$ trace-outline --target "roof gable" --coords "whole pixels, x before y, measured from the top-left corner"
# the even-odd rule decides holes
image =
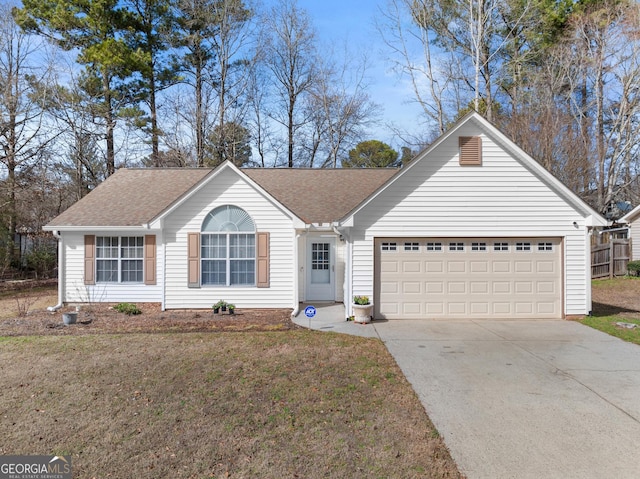
[[[353,223],[353,217],[381,194],[386,191],[406,175],[412,175],[411,171],[424,161],[428,161],[433,152],[446,142],[457,135],[467,126],[472,125],[490,138],[543,183],[559,197],[574,209],[580,212],[587,220],[588,226],[606,226],[607,222],[601,215],[594,210],[530,156],[509,139],[493,125],[477,113],[471,112],[461,119],[445,133],[420,153],[404,168],[393,178],[368,197],[360,206],[342,219],[342,223],[346,225]]]

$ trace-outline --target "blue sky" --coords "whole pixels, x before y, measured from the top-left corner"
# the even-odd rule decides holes
[[[370,86],[368,90],[372,100],[383,108],[383,121],[390,121],[411,132],[415,132],[420,111],[416,105],[411,103],[411,92],[391,69],[387,59],[388,52],[375,26],[375,19],[379,14],[380,7],[385,8],[386,0],[298,0],[299,7],[307,11],[322,43],[335,45],[337,50],[341,51],[345,43],[357,54],[366,52],[370,65],[367,73]],[[372,132],[371,137],[388,143],[397,148],[401,146],[388,127],[381,125]]]

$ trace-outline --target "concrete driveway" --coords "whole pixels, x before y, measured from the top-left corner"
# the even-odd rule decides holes
[[[429,416],[444,439],[460,469],[469,478],[640,478],[640,348],[574,322],[559,321],[428,321],[405,320],[373,323],[359,328],[368,328],[366,336],[375,330],[393,356],[421,399]]]

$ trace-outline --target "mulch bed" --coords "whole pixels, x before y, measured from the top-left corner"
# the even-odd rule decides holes
[[[137,304],[143,314],[135,315],[125,315],[114,310],[112,305],[99,304],[81,306],[76,324],[68,325],[63,324],[63,313],[76,311],[75,307],[66,307],[56,312],[41,310],[30,311],[26,316],[0,320],[0,336],[45,335],[71,335],[106,334],[188,332],[259,331],[283,331],[300,328],[292,322],[290,309],[236,309],[234,316],[227,313],[214,314],[211,310],[173,310],[161,311],[159,304]]]

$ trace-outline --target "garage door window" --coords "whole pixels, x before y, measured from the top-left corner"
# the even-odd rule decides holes
[[[531,251],[531,243],[527,242],[517,242],[516,245],[516,251]]]
[[[381,251],[386,252],[393,252],[397,251],[397,243],[393,242],[385,242],[381,243]]]
[[[420,246],[418,242],[405,242],[404,245],[404,251],[410,252],[413,251],[417,252],[420,250]]]
[[[538,251],[545,252],[552,252],[553,250],[553,244],[549,242],[540,242],[542,243],[538,243]]]
[[[460,242],[453,242],[449,243],[449,251],[464,251],[464,243]]]
[[[494,243],[494,251],[499,252],[508,252],[509,250],[509,243],[505,242],[498,242]]]
[[[486,251],[486,243],[482,242],[472,242],[472,251]]]
[[[426,247],[427,251],[442,251],[442,243],[438,242],[427,242],[427,246]]]

